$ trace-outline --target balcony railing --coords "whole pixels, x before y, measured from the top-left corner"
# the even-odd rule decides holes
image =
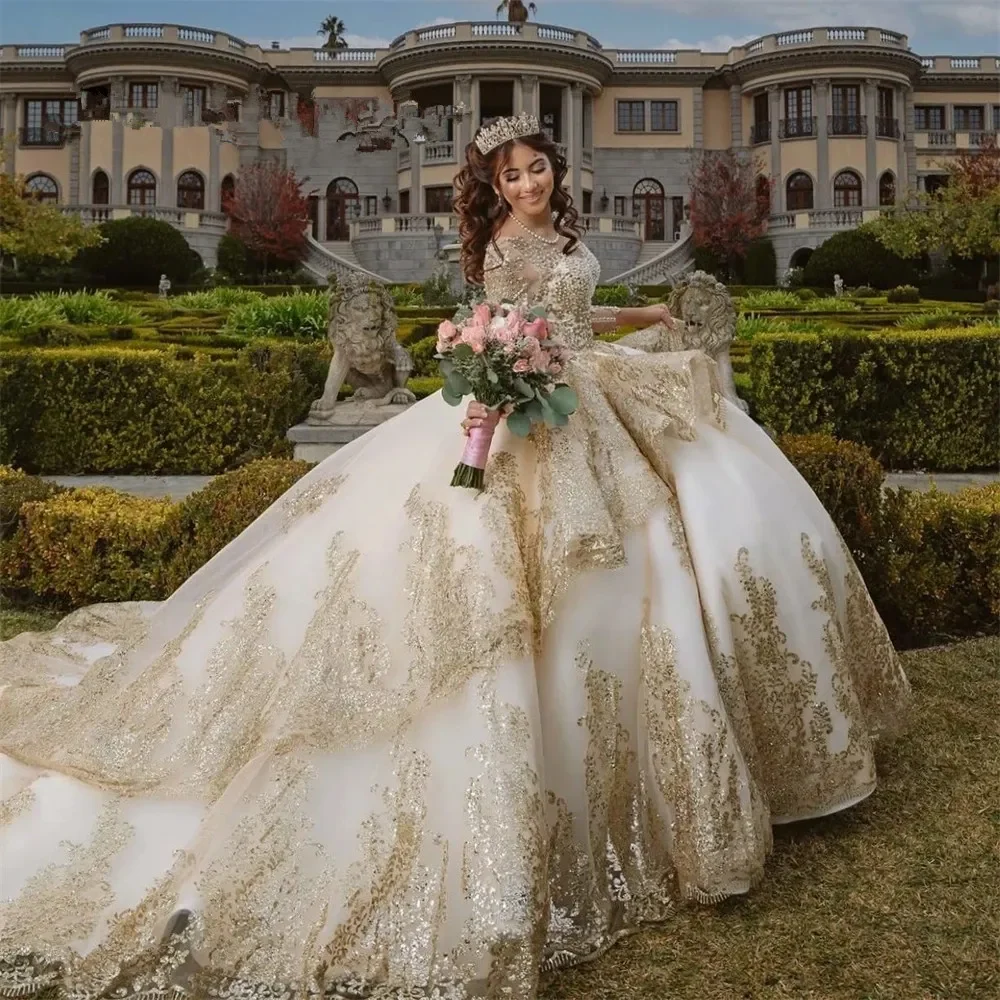
[[[829,115],[828,120],[828,134],[832,136],[867,136],[867,115]]]
[[[809,137],[815,137],[817,133],[817,117],[803,117],[782,119],[779,123],[779,137],[783,139]]]
[[[982,130],[970,131],[969,136],[970,146],[983,146],[991,143],[1000,141],[1000,135],[998,135],[998,130]]]
[[[443,142],[429,142],[424,145],[424,154],[423,159],[425,163],[430,163],[453,162],[455,158],[455,147],[453,142],[449,141]]]
[[[61,125],[27,126],[20,128],[20,146],[25,147],[40,147],[57,148],[64,145],[67,133],[66,126]]]
[[[854,229],[863,222],[865,213],[878,212],[877,208],[853,207],[849,208],[794,210],[771,215],[768,221],[769,232],[800,228],[841,229]],[[804,217],[805,226],[801,225]]]
[[[771,141],[771,121],[756,122],[751,128],[751,143],[755,145],[765,143]]]
[[[956,143],[955,130],[936,130],[927,132],[927,140],[929,146],[954,147]]]
[[[104,205],[83,204],[58,206],[62,215],[79,217],[85,224],[94,224],[133,215],[155,218],[167,222],[178,229],[210,229],[221,234],[228,228],[229,218],[225,213],[200,210],[154,206],[124,205]],[[188,224],[196,219],[194,226]]]
[[[881,138],[900,139],[900,134],[899,120],[896,118],[880,116],[876,118],[876,133],[877,137]]]

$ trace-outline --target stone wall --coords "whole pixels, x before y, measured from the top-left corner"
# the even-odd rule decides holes
[[[438,242],[434,232],[408,233],[388,233],[364,234],[353,241],[352,246],[356,259],[361,266],[393,282],[422,282],[430,277],[441,263],[437,258]]]
[[[591,231],[585,237],[586,246],[594,253],[601,265],[600,281],[605,282],[617,275],[634,267],[638,261],[641,245],[640,238],[621,235],[603,234]]]
[[[636,183],[645,178],[651,178],[659,182],[664,188],[668,226],[667,239],[671,239],[671,197],[683,197],[685,204],[689,198],[689,179],[691,167],[690,150],[650,149],[617,149],[604,147],[594,149],[594,198],[596,203],[606,189],[609,200],[608,212],[613,211],[615,196],[623,196],[630,200]]]

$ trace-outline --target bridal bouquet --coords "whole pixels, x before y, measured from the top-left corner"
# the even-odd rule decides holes
[[[517,436],[527,436],[534,424],[541,421],[553,427],[564,426],[578,405],[576,393],[567,385],[557,381],[572,353],[553,336],[543,308],[524,310],[507,305],[481,304],[474,306],[467,315],[457,314],[455,322],[445,320],[438,328],[437,356],[445,383],[441,394],[447,403],[457,407],[468,394],[490,409],[490,418],[480,427],[472,428],[462,460],[456,469],[451,485],[482,489],[490,446],[501,415],[506,415],[508,429]]]

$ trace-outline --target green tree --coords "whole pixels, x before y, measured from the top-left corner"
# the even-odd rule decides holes
[[[881,244],[901,257],[913,258],[938,250],[967,260],[1000,254],[1000,151],[994,138],[985,136],[978,148],[962,151],[947,167],[948,181],[933,193],[912,192],[907,203],[864,226]]]
[[[31,195],[22,176],[6,174],[0,169],[0,256],[12,259],[15,271],[21,263],[47,262],[70,263],[82,249],[99,245],[102,236],[95,227],[86,227],[76,215],[64,215],[57,205],[40,201]],[[4,157],[0,152],[0,168]]]
[[[863,227],[838,232],[830,237],[813,252],[804,268],[804,282],[806,286],[833,289],[834,275],[839,274],[849,288],[866,285],[880,289],[892,288],[900,285],[916,283],[916,266],[887,248]]]
[[[201,258],[188,244],[181,232],[167,222],[142,216],[134,216],[104,223],[99,228],[104,239],[100,246],[85,251],[80,255],[79,264],[96,283],[146,287],[155,287],[162,273],[175,283],[189,282],[202,265]]]
[[[333,15],[325,17],[316,33],[328,36],[322,48],[338,50],[348,48],[348,43],[345,38],[346,32],[346,26],[343,20]]]

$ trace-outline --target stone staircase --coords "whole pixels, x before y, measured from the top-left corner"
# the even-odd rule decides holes
[[[687,227],[679,240],[673,243],[646,242],[642,246],[638,262],[630,269],[609,279],[607,284],[626,284],[634,286],[661,284],[670,285],[686,271],[693,267],[694,246],[691,229]]]
[[[671,244],[661,241],[643,241],[639,254],[634,267],[640,267],[646,265],[669,249]]]
[[[360,267],[350,241],[346,240],[342,241],[327,241],[320,244],[333,254],[354,267]]]
[[[310,236],[307,240],[306,252],[301,265],[316,277],[321,284],[326,284],[329,275],[334,272],[340,279],[345,279],[352,275],[361,274],[381,283],[386,283],[386,279],[369,271],[360,264],[349,241],[332,241],[321,244]]]

